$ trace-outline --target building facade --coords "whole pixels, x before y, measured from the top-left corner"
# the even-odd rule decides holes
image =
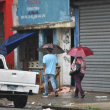
[[[71,78],[69,75],[70,68],[71,62],[71,57],[67,55],[66,51],[67,52],[71,47],[74,47],[74,31],[75,23],[74,14],[72,9],[70,9],[70,0],[60,0],[62,1],[56,0],[23,0],[18,0],[18,8],[17,13],[19,25],[17,26],[12,27],[12,30],[17,30],[17,32],[25,32],[36,31],[36,33],[31,36],[30,36],[19,46],[18,51],[18,55],[17,60],[18,58],[17,68],[20,69],[29,70],[29,67],[35,67],[42,66],[43,53],[37,51],[37,48],[46,43],[51,43],[56,44],[63,48],[65,51],[65,53],[58,55],[57,55],[59,66],[61,66],[61,84],[64,85],[70,85],[71,83]]]
[[[13,0],[0,0],[0,46],[4,41],[5,40],[9,37],[9,36],[13,34],[13,31],[9,30],[11,29],[9,28],[13,26],[13,17],[12,10]],[[9,68],[14,68],[14,51],[12,52],[8,55],[6,57],[6,62]]]

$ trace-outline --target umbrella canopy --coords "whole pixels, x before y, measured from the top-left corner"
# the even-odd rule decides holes
[[[7,51],[6,47],[0,47],[0,54],[1,54],[5,56],[7,55]]]
[[[93,55],[93,51],[86,47],[80,46],[76,47],[74,47],[70,49],[67,53],[67,55],[73,56],[76,57],[84,57],[88,56]]]
[[[24,33],[20,34],[22,33],[13,34],[13,35],[8,37],[2,44],[0,47],[0,54],[1,54],[5,56],[9,54],[11,52],[25,40],[26,40],[27,37],[35,33],[36,32],[27,32],[29,33]]]
[[[60,47],[58,45],[52,44],[45,44],[43,45],[36,50],[46,53],[47,52],[47,48],[52,48],[53,49],[52,54],[59,54],[64,53],[64,50]]]

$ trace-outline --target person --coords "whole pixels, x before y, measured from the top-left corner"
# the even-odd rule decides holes
[[[81,68],[80,73],[74,75],[74,77],[76,85],[75,95],[74,98],[79,98],[78,93],[79,91],[81,95],[81,98],[84,98],[85,96],[84,92],[83,91],[81,86],[81,82],[83,79],[85,72],[86,67],[86,63],[84,59],[81,57],[77,57],[77,62],[74,58],[74,60],[71,66],[72,69],[75,64],[75,62],[79,64],[81,64]]]
[[[51,54],[53,49],[51,48],[47,48],[47,55],[44,55],[43,60],[43,72],[45,83],[45,87],[44,85],[45,90],[45,94],[44,92],[43,97],[48,97],[48,79],[50,78],[51,83],[54,91],[55,93],[55,97],[58,97],[58,94],[56,89],[56,85],[54,79],[56,67],[58,64],[57,57],[55,55]]]

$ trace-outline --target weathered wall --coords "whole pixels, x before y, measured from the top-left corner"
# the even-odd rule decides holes
[[[13,26],[16,26],[17,24],[17,20],[16,16],[17,6],[16,2],[12,5],[12,9],[13,21]],[[14,67],[17,68],[17,49],[18,48],[14,49]],[[16,34],[17,32],[18,31],[13,31],[13,34]]]
[[[57,57],[58,61],[58,65],[61,66],[60,79],[60,84],[63,85],[63,54],[58,54]],[[62,36],[63,29],[57,29],[56,32],[57,30],[57,35],[56,33],[57,39],[57,45],[61,47],[62,48],[63,47]]]
[[[18,6],[18,0],[13,0],[13,4]]]
[[[50,22],[54,22],[67,20],[71,20],[69,6],[69,0],[18,0],[18,11],[17,13],[19,17],[19,22],[20,26],[22,24],[34,24],[39,23]]]
[[[68,29],[57,29],[57,45],[58,45],[63,49],[65,50],[65,53],[57,55],[58,59],[58,63],[60,67],[61,65],[61,74],[60,72],[61,76],[61,83],[60,81],[61,85],[70,85],[71,80],[69,74],[71,62],[71,57],[67,55],[67,53],[66,52],[70,49],[71,45],[71,29],[67,28]]]

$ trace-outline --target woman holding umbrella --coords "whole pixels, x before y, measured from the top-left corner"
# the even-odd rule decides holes
[[[77,57],[77,62],[74,58],[73,64],[71,66],[72,69],[75,64],[75,62],[79,64],[81,64],[81,69],[80,73],[74,75],[74,77],[76,85],[75,95],[74,98],[80,98],[78,96],[78,92],[80,92],[81,96],[81,98],[84,98],[85,95],[83,91],[81,86],[81,82],[84,76],[86,67],[86,63],[84,59],[81,57]]]
[[[84,76],[86,67],[86,63],[84,59],[81,57],[87,57],[85,56],[93,55],[93,53],[89,48],[80,46],[81,47],[74,47],[67,52],[67,55],[71,55],[72,56],[77,57],[77,62],[74,58],[73,64],[72,62],[71,68],[73,68],[76,62],[77,63],[81,65],[81,69],[79,73],[74,75],[74,77],[76,85],[75,95],[74,98],[80,98],[78,96],[78,92],[80,92],[81,96],[81,98],[84,98],[85,95],[83,91],[81,86],[81,82]]]

